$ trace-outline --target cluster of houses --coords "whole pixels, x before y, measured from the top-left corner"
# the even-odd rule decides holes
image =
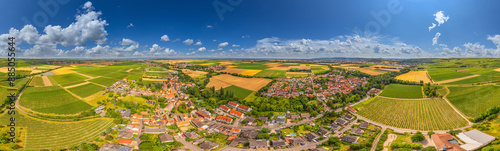
[[[301,95],[309,97],[317,96],[316,97],[321,100],[326,100],[328,96],[331,96],[338,93],[346,94],[352,91],[361,87],[367,83],[367,78],[364,77],[360,78],[356,77],[352,78],[344,78],[341,74],[340,76],[341,71],[334,70],[330,73],[319,75],[313,77],[297,78],[277,78],[275,83],[272,84],[266,92],[261,92],[261,95],[270,97],[273,96],[283,97],[287,98],[300,96]],[[317,83],[313,82],[319,79],[327,79],[327,82]]]
[[[126,78],[122,80],[116,82],[109,87],[104,88],[108,91],[111,91],[121,95],[127,95],[139,97],[142,96],[150,96],[154,98],[166,98],[167,101],[173,101],[176,99],[188,99],[189,95],[180,90],[195,86],[197,85],[193,83],[187,83],[179,82],[179,77],[177,76],[169,76],[168,78],[168,82],[164,81],[163,84],[162,89],[158,91],[152,91],[148,89],[131,87],[133,86],[132,85]],[[133,83],[136,81],[134,80],[129,81]]]

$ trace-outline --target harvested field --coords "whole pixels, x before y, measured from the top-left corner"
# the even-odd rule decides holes
[[[238,73],[238,74],[250,76],[253,76],[263,70],[245,70],[245,71]]]
[[[362,68],[357,68],[354,70],[357,70],[364,73],[371,75],[378,75],[383,74],[386,72],[373,70],[372,69]]]
[[[417,83],[418,83],[422,80],[425,83],[430,83],[431,81],[427,75],[427,71],[410,71],[410,72],[397,76],[396,79],[400,80],[409,81],[413,81]]]
[[[223,70],[217,71],[219,72],[234,73],[238,74],[239,73],[244,71],[248,69],[241,69],[231,68],[229,67]]]
[[[44,86],[52,86],[52,84],[48,77],[46,76],[42,76],[42,78]]]
[[[32,70],[30,74],[34,74],[43,72],[45,70]]]
[[[435,82],[435,83],[439,84],[453,82],[462,80],[471,78],[476,77],[481,75],[474,74],[476,75],[472,75],[464,77],[452,79],[446,80]]]
[[[195,71],[188,69],[182,69],[182,72],[188,75],[193,78],[205,75],[206,73],[207,75],[207,72],[201,71]]]
[[[52,71],[50,71],[56,75],[66,74],[71,73],[75,73],[75,71],[71,70],[76,68],[68,67],[62,67],[64,68],[60,68]]]
[[[270,82],[273,80],[261,78],[246,78],[238,77],[226,74],[222,74],[222,75],[215,76],[211,78],[210,77],[210,81],[207,86],[207,87],[211,87],[215,86],[216,89],[225,88],[230,86],[233,85],[246,89],[254,91],[258,91],[261,88],[265,86]]]

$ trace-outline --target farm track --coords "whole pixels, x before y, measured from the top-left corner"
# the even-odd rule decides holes
[[[44,86],[52,86],[52,84],[47,76],[41,76],[44,84]]]
[[[435,82],[436,84],[440,84],[453,82],[462,80],[476,77],[481,76],[477,74],[473,74],[475,75],[472,75],[464,77],[452,79],[440,81]]]
[[[63,87],[63,88],[67,89],[76,87],[84,85],[89,83],[91,82],[83,82],[85,83],[81,83],[69,86]]]

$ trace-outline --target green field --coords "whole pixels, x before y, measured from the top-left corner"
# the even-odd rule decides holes
[[[45,86],[43,82],[43,81],[42,77],[38,76],[37,76],[35,77],[34,77],[30,83],[30,86]]]
[[[89,78],[86,77],[75,73],[70,73],[68,74],[56,75],[52,75],[48,76],[48,77],[53,85],[63,84],[70,83],[78,81],[81,81]]]
[[[270,68],[270,67],[266,65],[265,66],[266,62],[255,62],[251,63],[242,63],[236,64],[234,68],[243,69],[247,69],[264,70]]]
[[[473,74],[471,74],[463,72],[456,72],[456,70],[460,70],[460,68],[450,68],[452,69],[444,68],[430,68],[432,69],[428,69],[428,73],[434,82],[446,80],[452,79],[469,76]]]
[[[451,93],[446,96],[449,101],[459,110],[466,116],[470,117],[474,117],[478,116],[483,113],[488,109],[494,106],[500,106],[500,100],[499,102],[500,94],[500,86],[488,85],[484,86],[480,86],[460,87],[448,87]]]
[[[98,85],[92,83],[88,83],[77,87],[69,88],[68,90],[77,95],[81,97],[81,98],[85,98],[98,92],[104,90],[104,88]]]
[[[77,81],[75,82],[68,83],[64,84],[61,84],[62,87],[65,87],[74,85],[87,82],[88,81]]]
[[[258,77],[266,77],[277,78],[281,78],[285,77],[286,71],[282,70],[263,70],[261,71],[255,75],[253,76]]]
[[[393,99],[377,97],[366,102],[353,106],[358,110],[358,114],[366,118],[383,124],[400,128],[419,130],[447,130],[462,127],[468,125],[467,121],[458,114],[453,109],[445,100],[439,99],[427,99],[413,100]]]
[[[29,78],[24,78],[20,79],[16,79],[15,84],[15,86],[13,87],[10,86],[10,82],[8,81],[0,82],[0,86],[2,86],[12,88],[18,89],[21,88],[28,82]]]
[[[250,95],[253,91],[242,88],[232,85],[233,86],[230,86],[226,88],[224,88],[224,90],[229,91],[234,93],[236,97],[237,97],[241,100],[245,99],[248,95]]]
[[[17,114],[15,115],[16,123],[16,129],[23,128],[27,131],[24,137],[24,147],[20,150],[33,150],[50,149],[48,150],[62,149],[77,146],[83,143],[89,142],[97,138],[104,130],[113,126],[112,120],[103,118],[97,119],[88,120],[76,122],[60,122],[46,121],[35,119],[33,119],[22,114]],[[4,113],[0,118],[0,124],[7,125],[11,116]],[[15,112],[19,113],[19,111]]]
[[[91,108],[90,105],[76,98],[65,90],[58,86],[52,86],[48,87],[28,87],[23,93],[19,102],[20,105],[31,110],[43,113],[66,114],[75,114]]]
[[[421,86],[417,85],[407,85],[395,84],[391,84],[385,87],[385,88],[380,95],[381,96],[396,98],[423,98],[423,96]]]
[[[110,86],[117,81],[120,81],[116,79],[112,79],[103,77],[98,77],[100,78],[97,78],[89,80],[88,81],[96,83],[102,85],[106,86]]]
[[[492,81],[500,81],[500,76],[479,76],[471,78],[470,78],[458,81],[447,83],[445,84],[467,84],[478,83]]]

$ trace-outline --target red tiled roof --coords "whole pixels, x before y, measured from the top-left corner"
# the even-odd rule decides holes
[[[244,114],[235,110],[231,110],[230,113],[230,114],[240,117]]]
[[[221,120],[226,122],[231,123],[233,119],[225,116],[218,116],[217,115],[216,120]]]
[[[116,142],[123,144],[131,144],[132,142],[132,140],[124,139],[118,139],[118,141]]]

